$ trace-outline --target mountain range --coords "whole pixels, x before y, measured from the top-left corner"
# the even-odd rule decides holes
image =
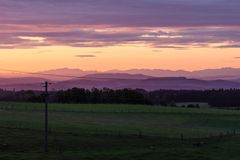
[[[82,88],[86,88],[90,89],[94,87],[99,88],[111,88],[115,89],[124,88],[139,88],[147,90],[170,89],[193,89],[197,90],[214,89],[225,88],[223,89],[236,88],[240,88],[240,68],[230,68],[212,69],[193,71],[188,71],[180,70],[176,71],[155,69],[154,70],[148,69],[134,69],[122,71],[123,70],[113,70],[104,72],[92,71],[85,71],[78,69],[61,68],[53,70],[38,72],[30,75],[19,75],[18,77],[0,78],[0,88],[10,90],[14,89],[17,90],[43,90],[41,83],[45,81],[51,81],[52,83],[50,89],[53,90],[66,89],[76,87]]]
[[[134,74],[138,74],[153,77],[180,77],[193,78],[207,80],[214,80],[218,79],[225,80],[231,80],[240,79],[240,68],[228,68],[212,69],[198,70],[194,71],[176,70],[172,70],[152,69],[140,69],[120,70],[111,70],[103,72],[95,71],[84,71],[80,69],[61,68],[61,69],[50,70],[48,71],[37,72],[37,74],[53,74],[80,77],[85,76],[91,74],[122,73]],[[64,80],[71,79],[71,77],[58,77],[44,76],[44,78],[51,79]]]

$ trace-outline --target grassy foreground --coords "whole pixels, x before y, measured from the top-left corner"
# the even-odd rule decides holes
[[[19,159],[33,160],[44,159],[69,160],[80,159],[97,160],[102,159],[106,160],[110,159],[123,160],[146,160],[150,159],[154,160],[164,159],[162,160],[178,159],[183,160],[194,159],[215,160],[222,159],[235,160],[240,159],[240,135],[240,111],[234,111],[204,108],[198,109],[176,108],[169,108],[157,106],[128,105],[74,104],[49,104],[49,125],[50,130],[49,141],[49,146],[50,152],[46,154],[43,151],[43,104],[0,102],[0,160]]]

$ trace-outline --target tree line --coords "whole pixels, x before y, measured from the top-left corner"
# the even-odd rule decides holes
[[[207,103],[213,107],[240,107],[240,89],[233,89],[205,90],[164,90],[150,91],[150,92],[140,89],[114,89],[116,90],[106,88],[102,89],[92,88],[94,89],[72,88],[72,89],[56,91],[49,91],[49,101],[56,103],[106,103],[137,104],[160,105],[171,106],[181,102],[200,102]],[[44,98],[44,92],[38,91],[12,91],[0,90],[0,101],[8,101],[31,102],[43,102]]]

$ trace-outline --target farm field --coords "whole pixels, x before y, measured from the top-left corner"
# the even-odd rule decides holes
[[[191,159],[222,160],[235,160],[240,159],[240,111],[213,109],[205,107],[199,109],[189,108],[181,108],[154,106],[134,105],[98,104],[49,104],[49,153],[43,153],[43,135],[44,105],[36,103],[26,103],[0,102],[0,160],[16,160],[14,159],[38,160],[42,159],[49,160],[72,160],[76,159],[97,160],[101,159],[108,160],[146,160],[150,159],[155,160],[161,159],[166,160],[180,159],[185,160]]]

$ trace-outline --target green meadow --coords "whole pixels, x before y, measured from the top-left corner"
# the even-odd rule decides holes
[[[26,103],[0,102],[0,160],[14,160],[18,159],[25,160],[36,160],[40,159],[49,160],[76,160],[80,159],[93,160],[97,160],[101,159],[108,160],[156,160],[162,159],[170,160],[181,159],[179,160],[198,159],[211,160],[226,159],[231,160],[240,159],[240,111],[234,110],[229,110],[213,109],[208,107],[194,108],[180,108],[156,106],[103,104],[49,104],[49,153],[43,153],[44,104],[36,103]]]

